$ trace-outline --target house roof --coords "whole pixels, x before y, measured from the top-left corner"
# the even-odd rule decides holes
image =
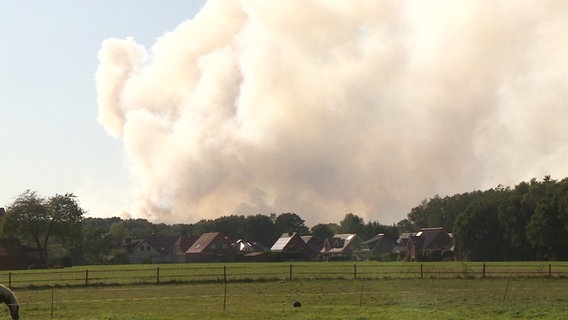
[[[308,247],[299,235],[299,234],[295,232],[293,233],[284,233],[273,245],[269,251],[282,252],[284,251],[289,252],[304,252],[310,249]]]
[[[190,248],[193,243],[198,240],[199,236],[192,236],[185,234],[178,238],[174,244],[173,248],[173,252],[174,254],[179,253],[184,253]]]
[[[314,236],[301,236],[302,241],[303,240],[313,253],[317,253],[321,251],[324,245],[324,240],[318,237]]]
[[[328,239],[329,245],[330,243],[330,248],[329,252],[332,253],[340,253],[350,246],[353,242],[358,241],[360,242],[360,238],[355,234],[337,234],[332,237],[333,238]],[[326,250],[326,248],[325,248],[321,250]]]
[[[425,248],[429,247],[432,242],[441,234],[447,234],[443,229],[443,227],[434,227],[430,228],[421,228],[420,231],[414,236],[420,238],[420,241],[417,242],[417,247],[424,248]]]
[[[226,240],[224,235],[219,232],[211,232],[209,233],[205,233],[200,236],[191,246],[186,252],[187,253],[201,253],[207,249],[209,245],[219,237],[230,247],[230,243]]]
[[[293,237],[298,235],[295,233],[283,233],[279,239],[274,243],[270,250],[273,251],[282,251],[286,246],[292,239]]]
[[[243,240],[244,239],[239,239],[234,243],[232,244],[235,249],[240,252],[247,251],[253,251],[253,245],[247,241]]]
[[[145,239],[151,246],[161,254],[170,254],[173,252],[173,248],[176,241],[179,237],[175,236],[156,236],[154,235],[150,237]]]
[[[172,254],[178,237],[174,236],[161,236],[153,235],[146,238],[143,238],[131,240],[125,240],[124,245],[128,253],[131,253],[143,244],[147,243],[159,253],[162,254]]]
[[[379,241],[383,239],[384,235],[385,234],[381,233],[374,236],[374,237],[368,240],[360,242],[362,243],[360,244],[365,244],[367,245],[371,243]]]

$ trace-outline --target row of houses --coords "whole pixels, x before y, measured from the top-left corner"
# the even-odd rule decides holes
[[[348,260],[352,259],[362,261],[374,259],[423,260],[433,260],[450,259],[454,257],[453,236],[440,228],[422,228],[418,233],[402,233],[397,240],[383,234],[379,234],[363,242],[357,234],[337,234],[332,237],[324,239],[313,236],[301,236],[296,233],[284,234],[270,247],[266,247],[261,244],[240,239],[234,241],[218,232],[205,233],[200,236],[184,235],[178,237],[153,235],[144,239],[126,240],[122,244],[130,263],[169,263],[202,262],[259,261],[302,261],[325,260]],[[0,238],[0,270],[28,268],[40,262],[38,249],[22,245],[16,238]]]
[[[422,228],[418,233],[402,233],[397,240],[384,234],[379,234],[363,242],[357,234],[337,234],[330,238],[323,239],[313,236],[301,236],[296,233],[284,233],[269,249],[258,243],[251,243],[241,239],[234,241],[218,232],[205,233],[198,237],[185,234],[178,237],[159,236],[155,235],[143,239],[125,240],[123,247],[127,254],[129,263],[162,263],[207,262],[255,261],[301,261],[324,260],[357,260],[362,261],[374,259],[394,259],[411,261],[418,260],[432,260],[453,259],[455,250],[452,236],[440,227],[434,228]]]

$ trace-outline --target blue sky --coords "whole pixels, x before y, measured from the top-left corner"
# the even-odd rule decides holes
[[[128,169],[125,164],[123,145],[119,140],[109,137],[97,120],[96,86],[94,76],[98,64],[97,55],[103,40],[113,37],[120,38],[133,37],[136,42],[150,48],[157,38],[174,29],[180,22],[194,17],[205,1],[140,1],[132,0],[110,1],[12,1],[0,0],[0,7],[0,87],[0,117],[2,121],[0,172],[0,207],[6,207],[28,188],[46,197],[69,192],[76,194],[82,207],[88,211],[88,216],[107,216],[115,214],[117,209],[129,203],[131,195]]]

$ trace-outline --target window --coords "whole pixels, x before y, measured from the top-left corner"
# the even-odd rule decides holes
[[[210,245],[210,249],[214,250],[216,247],[215,243],[213,243]]]

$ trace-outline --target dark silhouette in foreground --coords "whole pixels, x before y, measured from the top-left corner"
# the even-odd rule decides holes
[[[19,318],[19,305],[16,297],[12,291],[8,288],[3,285],[0,284],[0,303],[4,303],[8,306],[12,320],[18,320]]]

